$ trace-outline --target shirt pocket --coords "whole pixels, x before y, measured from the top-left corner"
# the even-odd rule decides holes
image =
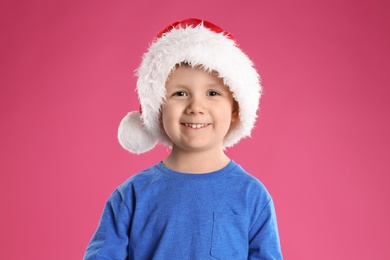
[[[213,227],[212,236],[211,255],[218,259],[233,259],[237,260],[242,259],[247,259],[248,255],[248,246],[249,248],[247,222],[245,216],[237,215],[231,213],[213,212]]]

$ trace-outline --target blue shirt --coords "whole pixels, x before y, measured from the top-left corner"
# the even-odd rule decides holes
[[[99,225],[87,248],[84,259],[88,260],[97,259],[192,259],[282,259],[274,207],[272,199],[263,184],[255,178],[247,173],[232,160],[227,166],[218,171],[202,174],[187,174],[174,171],[164,166],[161,162],[131,177],[116,189],[109,198],[104,209]]]

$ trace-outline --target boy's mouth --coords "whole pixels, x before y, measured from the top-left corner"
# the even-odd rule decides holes
[[[189,127],[195,129],[203,128],[211,124],[205,123],[183,123],[183,125],[186,125],[184,126]]]

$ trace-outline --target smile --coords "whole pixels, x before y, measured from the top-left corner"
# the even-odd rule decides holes
[[[209,125],[210,124],[206,124],[192,123],[184,123],[185,126],[190,127],[194,129],[204,128],[205,127]]]

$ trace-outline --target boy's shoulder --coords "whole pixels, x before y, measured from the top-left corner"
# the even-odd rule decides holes
[[[155,164],[141,171],[134,174],[122,183],[118,188],[126,188],[130,185],[138,185],[136,186],[143,185],[147,185],[152,182],[157,181],[161,176],[157,167],[156,168],[157,164]]]
[[[244,186],[249,190],[251,190],[255,192],[260,192],[268,194],[268,191],[262,181],[253,175],[254,173],[248,171],[238,164],[237,165],[236,170],[232,172],[232,176],[234,176],[235,180],[234,180],[237,185],[240,186]]]

